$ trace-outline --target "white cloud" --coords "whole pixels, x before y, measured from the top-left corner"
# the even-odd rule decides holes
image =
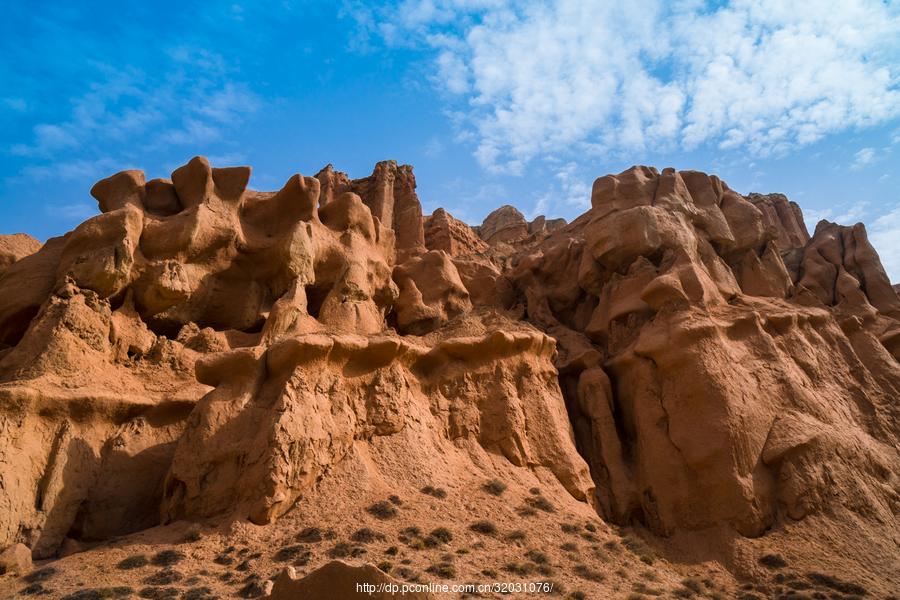
[[[878,253],[891,281],[896,283],[900,282],[900,205],[891,211],[876,219],[868,228],[869,239]]]
[[[538,196],[532,209],[527,215],[530,220],[542,214],[551,218],[558,216],[555,212],[547,214],[551,211],[558,211],[567,207],[573,207],[581,211],[585,210],[590,207],[592,179],[583,174],[576,163],[570,162],[557,168],[554,174],[554,182],[549,185],[543,194]]]
[[[852,170],[859,170],[871,163],[875,157],[875,150],[872,148],[863,148],[854,154],[854,160],[851,166]]]
[[[900,116],[900,4],[873,0],[810,0],[801,7],[778,0],[734,0],[721,6],[692,1],[635,0],[625,4],[602,0],[514,1],[488,0],[408,0],[370,17],[370,31],[378,31],[391,44],[423,44],[434,49],[436,70],[445,90],[459,97],[469,130],[475,133],[477,158],[485,167],[520,173],[531,159],[549,154],[616,153],[663,147],[691,148],[711,144],[724,148],[744,148],[757,155],[777,154],[849,128],[870,126]]]
[[[155,71],[162,75],[153,75],[137,69],[116,69],[104,64],[95,64],[94,80],[85,82],[83,93],[69,100],[72,107],[68,115],[56,122],[39,123],[33,129],[32,140],[11,146],[9,153],[52,162],[33,167],[37,170],[70,163],[67,153],[77,149],[81,155],[91,155],[97,147],[108,153],[109,144],[117,142],[153,147],[176,144],[194,146],[219,138],[223,129],[260,107],[260,99],[242,84],[230,80],[227,66],[221,58],[205,50],[179,47],[167,52],[168,62]]]

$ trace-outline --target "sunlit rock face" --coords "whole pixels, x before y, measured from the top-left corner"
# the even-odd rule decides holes
[[[822,221],[810,237],[797,206],[778,194],[741,196],[713,175],[640,166],[595,180],[590,210],[571,223],[539,217],[529,222],[513,206],[503,206],[473,228],[442,210],[423,216],[412,168],[382,161],[367,178],[353,180],[329,165],[313,177],[293,175],[278,192],[249,191],[250,167],[215,168],[199,156],[164,179],[146,181],[141,171],[123,171],[93,186],[101,213],[44,245],[26,236],[0,236],[0,547],[24,542],[36,558],[57,556],[66,542],[91,543],[177,521],[232,520],[270,525],[316,491],[349,456],[364,456],[385,473],[447,463],[462,474],[496,464],[549,478],[567,498],[620,525],[638,526],[663,538],[716,530],[736,539],[763,537],[783,523],[857,525],[889,546],[899,512],[900,301],[860,223],[850,228]]]

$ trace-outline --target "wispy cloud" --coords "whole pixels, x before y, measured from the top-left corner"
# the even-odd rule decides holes
[[[893,282],[900,282],[900,244],[898,240],[900,236],[900,204],[873,221],[868,228],[870,241],[879,253],[882,263]]]
[[[603,0],[561,0],[557,2],[485,0],[406,0],[381,12],[368,11],[364,22],[368,35],[379,34],[388,44],[420,44],[433,49],[437,79],[446,91],[456,95],[476,142],[475,156],[488,168],[520,173],[532,159],[552,153],[607,154],[663,147],[690,149],[703,145],[744,149],[755,155],[777,155],[839,131],[881,123],[900,115],[900,5],[876,0],[811,0],[800,10],[776,0],[740,0],[714,5],[690,1],[671,3],[654,0],[614,3]]]
[[[872,148],[864,148],[855,153],[853,162],[850,167],[854,170],[859,170],[872,163],[875,156],[875,150]]]
[[[177,145],[194,147],[220,138],[224,129],[259,108],[262,100],[243,84],[234,80],[220,57],[205,50],[179,47],[166,54],[168,64],[154,66],[152,71],[128,67],[115,67],[100,63],[93,63],[93,79],[86,82],[85,91],[69,100],[71,108],[59,121],[38,123],[32,128],[32,139],[11,145],[9,153],[30,159],[33,163],[23,168],[23,174],[40,178],[51,172],[57,172],[69,177],[95,175],[97,166],[109,162],[102,154],[108,154],[110,145],[126,144],[143,149]],[[73,152],[77,152],[78,160],[70,159]]]

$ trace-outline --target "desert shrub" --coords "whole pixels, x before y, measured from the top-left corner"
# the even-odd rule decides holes
[[[303,554],[309,554],[309,552],[304,545],[299,544],[282,547],[272,557],[275,562],[286,562],[294,559]]]
[[[587,597],[585,593],[580,591],[575,591],[566,596],[566,600],[586,600]]]
[[[448,528],[444,527],[438,527],[432,531],[430,535],[444,543],[449,543],[453,538],[453,534]]]
[[[182,600],[216,600],[217,597],[209,587],[204,586],[202,587],[196,587],[186,590],[181,597]]]
[[[151,563],[157,566],[168,566],[176,564],[180,562],[186,558],[185,554],[179,551],[173,550],[163,550],[152,557]]]
[[[569,552],[578,552],[578,544],[571,542],[567,542],[562,544],[561,544],[560,548],[564,551]]]
[[[389,561],[382,561],[377,564],[377,568],[386,573],[390,573],[394,565]]]
[[[170,568],[164,568],[156,573],[145,578],[141,581],[148,585],[160,586],[167,585],[181,581],[184,577],[181,573]]]
[[[653,552],[642,540],[634,536],[629,535],[622,538],[622,545],[638,557],[640,561],[648,565],[652,565],[655,559]]]
[[[543,552],[538,550],[530,549],[525,554],[526,558],[537,564],[545,564],[549,563],[549,557]]]
[[[652,588],[648,586],[642,582],[637,582],[632,585],[632,590],[641,594],[649,596],[662,596],[664,593],[664,591],[660,589]]]
[[[453,579],[456,575],[456,570],[453,564],[446,562],[439,562],[441,563],[434,564],[426,568],[426,572],[433,574],[442,579]]]
[[[703,590],[703,585],[699,579],[693,578],[686,578],[681,581],[681,585],[697,594],[701,593]]]
[[[200,541],[202,539],[202,535],[199,529],[191,528],[185,535],[183,539],[183,543],[192,543]]]
[[[352,541],[360,543],[370,543],[377,540],[386,540],[385,535],[369,528],[361,528],[354,532],[351,536]]]
[[[869,592],[862,586],[851,582],[844,581],[832,576],[815,572],[807,573],[807,578],[814,583],[845,594],[863,596]]]
[[[482,489],[486,492],[495,496],[500,496],[507,490],[507,485],[500,481],[496,479],[492,479],[483,484]]]
[[[328,552],[328,556],[331,558],[339,558],[354,557],[354,558],[366,553],[365,548],[347,543],[348,542],[337,542]]]
[[[300,531],[295,538],[297,542],[308,543],[316,543],[321,542],[324,538],[322,530],[317,527],[307,527]]]
[[[436,488],[429,485],[422,488],[420,492],[438,499],[445,499],[447,496],[447,492],[442,488],[438,487]]]
[[[49,566],[31,572],[23,577],[23,580],[28,583],[34,583],[46,581],[56,575],[58,572],[56,568],[51,566]]]
[[[529,575],[533,572],[534,568],[530,563],[524,563],[511,562],[504,565],[502,569],[507,572],[518,575],[523,576]]]
[[[574,534],[578,534],[581,529],[579,525],[570,523],[563,523],[559,525],[564,533]]]
[[[129,570],[142,567],[148,565],[150,561],[145,555],[134,555],[124,559],[117,564],[117,568],[121,570]]]
[[[241,572],[248,572],[252,565],[251,559],[244,560],[235,567],[235,570]]]
[[[390,495],[388,499],[393,504],[397,506],[401,506],[403,505],[403,501],[402,500],[399,496],[395,495]]]
[[[248,583],[237,592],[237,596],[241,598],[256,598],[261,597],[266,593],[259,581],[252,581]]]
[[[377,518],[384,520],[392,518],[397,516],[398,512],[396,508],[390,502],[382,500],[374,503],[365,510]]]
[[[529,517],[534,516],[538,513],[535,509],[529,506],[525,505],[520,507],[516,509],[517,514],[523,517]]]
[[[497,531],[496,526],[492,522],[484,520],[480,520],[473,523],[469,526],[470,530],[474,531],[474,532],[486,535],[494,535]]]
[[[147,587],[138,592],[138,597],[150,600],[168,600],[177,598],[179,594],[178,589],[173,587]]]
[[[507,540],[517,542],[525,540],[527,536],[525,532],[521,530],[515,530],[510,532],[505,536]]]
[[[216,556],[213,560],[214,563],[225,566],[233,564],[235,559],[231,556],[223,553]]]
[[[134,594],[133,588],[125,586],[118,586],[116,587],[110,587],[87,589],[83,589],[67,595],[63,596],[61,600],[101,600],[123,598],[128,598]]]
[[[787,563],[781,555],[777,554],[766,554],[759,558],[758,562],[765,567],[772,569],[779,569],[787,566]]]
[[[574,567],[573,571],[578,577],[595,582],[601,582],[605,580],[605,576],[600,572],[593,569],[583,564],[579,564]]]
[[[525,499],[526,505],[532,508],[549,513],[555,513],[555,507],[544,497],[539,494]]]
[[[45,596],[50,594],[51,590],[47,589],[40,583],[34,583],[28,585],[20,590],[19,594],[25,596],[33,596],[38,595]]]
[[[385,554],[391,556],[397,555],[400,549],[396,546],[390,546],[385,550]]]
[[[584,527],[589,531],[592,532],[596,532],[597,530],[596,526],[593,523],[587,522]]]
[[[498,574],[495,570],[488,568],[487,569],[483,569],[481,572],[482,575],[490,579],[496,579]]]
[[[399,577],[407,581],[414,582],[419,580],[420,574],[416,571],[408,567],[398,567],[395,572]]]

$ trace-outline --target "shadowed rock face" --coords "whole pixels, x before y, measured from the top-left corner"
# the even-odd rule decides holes
[[[594,182],[590,210],[570,224],[538,217],[530,223],[513,207],[500,208],[474,229],[441,210],[423,217],[411,167],[380,162],[370,177],[354,180],[328,166],[312,178],[294,174],[277,193],[247,190],[248,167],[214,168],[199,156],[164,179],[146,181],[140,171],[124,171],[92,188],[102,213],[43,245],[23,237],[0,237],[0,547],[23,541],[37,557],[53,556],[66,539],[99,540],[179,519],[234,518],[269,524],[315,488],[355,447],[397,444],[426,462],[460,445],[550,477],[568,494],[619,524],[641,524],[660,536],[722,528],[740,536],[763,536],[774,524],[817,516],[838,520],[859,519],[893,535],[900,503],[898,418],[900,390],[900,302],[860,224],[848,228],[822,221],[810,238],[797,207],[780,194],[742,196],[704,173],[636,167]]]

